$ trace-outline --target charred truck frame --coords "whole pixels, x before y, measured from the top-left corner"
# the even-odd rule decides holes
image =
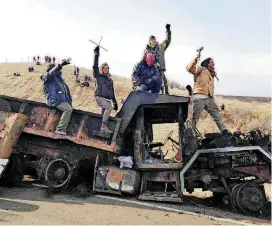
[[[61,113],[42,103],[4,96],[0,96],[0,177],[1,183],[11,183],[21,181],[24,175],[29,175],[52,188],[70,188],[81,183],[92,186],[93,191],[116,194],[126,194],[135,196],[142,200],[182,202],[183,192],[192,192],[197,188],[212,191],[213,194],[231,202],[232,206],[244,214],[259,215],[266,204],[266,198],[263,183],[271,183],[271,154],[269,150],[271,144],[268,138],[259,131],[252,131],[246,134],[236,134],[229,136],[222,136],[216,133],[202,135],[192,126],[188,117],[189,97],[185,97],[138,92],[131,92],[116,117],[110,117],[109,124],[114,134],[101,134],[99,130],[101,123],[101,115],[74,109],[68,129],[68,135],[64,136],[53,133]],[[153,124],[175,123],[178,127],[178,139],[171,138],[172,130],[163,142],[154,142]],[[120,167],[120,156],[130,158],[134,161],[132,167]],[[165,158],[165,148],[167,142],[171,142],[174,157],[170,159]]]

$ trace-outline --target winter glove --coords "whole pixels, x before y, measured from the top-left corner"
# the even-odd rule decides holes
[[[68,59],[63,59],[61,64],[60,65],[61,67],[66,65],[70,64],[70,58]]]
[[[94,53],[97,55],[99,55],[100,50],[99,46],[96,46],[94,50]]]
[[[166,30],[169,31],[170,31],[170,27],[171,25],[170,24],[166,24]]]
[[[144,84],[149,85],[152,81],[152,79],[146,79],[144,82]]]
[[[113,103],[113,110],[116,111],[118,110],[118,104],[117,103]]]

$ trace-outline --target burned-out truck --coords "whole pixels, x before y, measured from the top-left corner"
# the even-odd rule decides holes
[[[263,183],[271,183],[271,155],[270,150],[271,144],[268,136],[263,135],[259,130],[223,136],[219,133],[200,134],[188,118],[189,97],[155,94],[136,91],[130,93],[117,115],[109,119],[109,127],[113,130],[112,134],[100,133],[102,115],[79,110],[74,110],[69,124],[67,136],[55,134],[55,128],[62,113],[42,103],[4,96],[0,96],[0,157],[2,162],[1,183],[11,183],[21,181],[25,175],[29,175],[36,180],[52,188],[68,189],[81,183],[92,188],[95,192],[134,196],[141,200],[176,202],[182,202],[185,191],[190,193],[199,188],[205,191],[212,191],[214,195],[220,197],[244,214],[259,215],[267,203]],[[158,124],[165,124],[164,130],[170,132],[165,138],[158,142],[153,138],[156,132],[154,128]],[[174,138],[172,128],[176,128],[178,136]],[[171,158],[166,158],[168,152],[172,153]]]

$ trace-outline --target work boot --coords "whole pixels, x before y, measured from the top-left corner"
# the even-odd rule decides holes
[[[61,135],[67,135],[66,131],[60,130],[56,130],[55,133]]]
[[[222,131],[222,134],[225,136],[231,136],[233,134],[231,132],[226,129]]]
[[[106,123],[102,123],[102,125],[100,131],[100,132],[107,133],[113,133],[113,131],[109,129]]]

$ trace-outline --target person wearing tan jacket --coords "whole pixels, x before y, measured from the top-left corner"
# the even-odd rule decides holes
[[[215,66],[214,59],[210,58],[205,59],[199,66],[197,62],[200,57],[199,52],[196,57],[193,61],[188,64],[186,68],[188,72],[194,75],[194,87],[193,110],[193,118],[192,120],[195,127],[204,108],[213,118],[221,132],[227,135],[230,133],[227,128],[219,112],[219,109],[215,102],[214,97],[214,81],[215,77],[218,80],[217,74],[214,67]]]

